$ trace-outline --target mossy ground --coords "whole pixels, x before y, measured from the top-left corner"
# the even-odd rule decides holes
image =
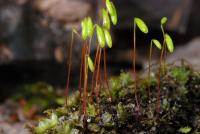
[[[137,107],[135,99],[134,82],[130,74],[128,73],[121,73],[120,77],[115,77],[110,80],[110,86],[112,101],[110,101],[108,93],[106,89],[102,89],[98,98],[89,91],[87,103],[87,116],[82,115],[82,102],[79,91],[76,92],[68,98],[68,106],[49,110],[46,111],[48,117],[40,121],[38,126],[30,128],[34,133],[43,134],[83,134],[81,133],[90,134],[164,134],[187,133],[199,134],[200,132],[200,74],[187,66],[182,66],[180,67],[174,66],[172,67],[168,67],[166,73],[161,75],[160,113],[156,112],[157,104],[157,80],[156,75],[151,77],[151,81],[144,79],[138,80],[137,93],[139,100],[139,107]],[[150,94],[148,94],[149,85],[150,83]]]

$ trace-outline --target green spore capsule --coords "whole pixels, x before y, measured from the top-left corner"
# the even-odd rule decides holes
[[[168,20],[167,17],[163,17],[160,22],[162,26],[163,25],[166,24],[167,20]]]
[[[88,19],[84,18],[81,23],[82,31],[82,39],[85,40],[87,39],[88,35],[88,29],[87,20]]]
[[[112,9],[113,7],[113,12],[110,14],[112,23],[114,24],[112,25],[116,25],[118,20],[117,18],[117,14],[116,9],[113,3],[111,1]]]
[[[105,46],[105,37],[103,29],[98,25],[96,25],[96,29],[97,39],[99,44],[101,48],[104,48]]]
[[[148,33],[148,28],[144,21],[139,18],[135,17],[137,18],[134,18],[134,21],[141,31],[142,32],[146,34]]]
[[[156,39],[152,39],[153,44],[159,49],[163,48],[162,47],[161,43],[157,40]]]
[[[174,50],[174,46],[172,38],[167,34],[165,34],[165,41],[169,52],[172,53]]]
[[[109,48],[112,48],[112,38],[109,31],[106,29],[104,29],[104,33],[106,42]]]
[[[110,1],[111,0],[106,0],[106,7],[109,13],[109,14],[113,14],[114,10],[112,5]]]
[[[104,8],[102,11],[103,23],[103,27],[107,28],[105,29],[110,29],[110,19],[108,13]]]
[[[91,72],[94,72],[95,69],[94,66],[92,59],[91,60],[90,56],[87,56],[87,60],[89,68]]]
[[[93,34],[93,27],[94,29],[93,23],[91,17],[88,17],[87,20],[87,33],[88,37],[91,37]]]

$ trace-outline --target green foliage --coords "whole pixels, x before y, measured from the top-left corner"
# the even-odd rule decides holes
[[[97,111],[95,105],[89,103],[87,109],[87,114],[91,117],[95,117],[97,115]]]
[[[174,79],[182,85],[186,84],[187,80],[188,81],[190,73],[191,73],[191,71],[186,69],[187,68],[181,67],[175,67],[170,70],[170,71],[173,78],[176,78]]]
[[[111,83],[113,79],[111,90],[111,94],[115,97],[112,102],[108,99],[108,95],[101,95],[104,90],[101,90],[100,95],[98,102],[90,98],[91,93],[89,90],[88,94],[87,111],[87,117],[82,112],[82,101],[79,93],[77,92],[67,99],[71,101],[71,105],[64,107],[48,111],[49,117],[40,121],[40,123],[33,130],[39,134],[45,133],[48,134],[73,134],[82,133],[86,129],[88,134],[113,133],[122,133],[121,129],[125,133],[136,133],[140,132],[146,133],[150,132],[157,133],[163,133],[163,131],[167,133],[191,133],[193,126],[195,131],[192,133],[198,134],[198,129],[192,122],[199,118],[199,111],[194,110],[194,113],[186,117],[186,113],[188,113],[189,108],[198,108],[198,104],[199,96],[192,96],[193,92],[189,91],[190,94],[183,96],[176,92],[176,89],[179,88],[179,81],[184,81],[183,87],[194,86],[199,83],[200,79],[200,75],[197,73],[192,73],[181,75],[186,72],[192,72],[191,68],[181,67],[176,67],[172,66],[167,73],[162,75],[162,80],[161,87],[162,91],[161,98],[161,110],[160,114],[155,114],[156,102],[156,84],[155,77],[153,77],[151,84],[152,93],[144,101],[140,101],[141,106],[141,110],[139,114],[136,106],[133,89],[134,83],[132,79],[130,74],[126,73],[122,73],[119,77],[112,78]],[[148,85],[147,79],[143,80],[139,80],[138,87],[138,92],[137,92],[141,99],[143,98],[144,91],[148,89]],[[190,127],[181,127],[178,131],[176,124],[180,124],[177,126],[183,126],[188,123],[188,119],[192,119],[196,119],[191,121]],[[86,128],[85,128],[83,117],[85,117],[87,122]],[[189,79],[185,77],[189,77],[194,85],[187,82]],[[165,130],[163,126],[169,126],[169,129]],[[138,116],[141,120],[136,121],[137,117]],[[177,119],[181,116],[181,120]],[[195,104],[191,104],[192,101]],[[154,130],[151,128],[157,128]],[[57,115],[53,117],[52,115]]]
[[[55,106],[60,106],[64,104],[65,100],[65,98],[58,93],[52,86],[46,83],[42,82],[38,82],[36,83],[23,85],[23,86],[18,88],[19,92],[15,94],[11,97],[12,99],[13,100],[18,102],[19,101],[22,99],[26,101],[26,103],[23,107],[23,109],[26,113],[26,111],[30,110],[31,107],[36,106],[37,106],[38,110],[41,111],[48,108]]]
[[[149,32],[148,29],[147,25],[145,23],[142,19],[135,17],[134,19],[134,23],[139,27],[140,31],[146,34]]]
[[[76,91],[73,95],[69,96],[67,100],[67,106],[70,107],[78,104],[76,103],[79,103],[80,99],[80,92],[78,91]]]
[[[94,123],[90,123],[88,126],[88,128],[91,132],[98,133],[101,129],[98,125]]]
[[[131,78],[131,74],[129,73],[121,73],[119,78],[113,77],[111,80],[111,94],[114,100],[115,99],[119,99],[127,95],[131,90],[120,90],[123,88],[127,87],[129,85],[133,84],[133,79]]]
[[[192,128],[188,126],[184,127],[181,127],[178,131],[182,133],[186,134],[190,132]]]
[[[50,118],[51,119],[45,119],[39,122],[39,124],[35,129],[35,133],[38,134],[43,134],[48,130],[53,128],[57,125],[58,121],[58,119],[57,115],[53,114],[52,114]]]
[[[102,116],[102,121],[104,126],[111,126],[115,125],[113,124],[114,122],[112,120],[112,114],[111,114],[107,112],[105,112]]]
[[[125,121],[126,117],[127,117],[127,113],[124,107],[122,102],[120,102],[119,104],[118,102],[117,109],[117,116],[121,121]]]
[[[170,104],[168,100],[166,99],[168,98],[164,98],[162,101],[162,105],[161,106],[163,110],[168,111],[170,108]]]
[[[186,67],[173,67],[170,71],[170,75],[175,79],[177,84],[178,84],[178,87],[176,91],[180,96],[187,94],[188,92],[187,87],[186,89],[185,85],[188,81],[189,80],[189,76],[191,73],[191,71],[190,70],[185,68]]]

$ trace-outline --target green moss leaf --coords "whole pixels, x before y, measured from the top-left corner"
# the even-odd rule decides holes
[[[88,104],[87,113],[90,117],[95,117],[97,115],[97,111],[94,105],[90,104]]]
[[[134,21],[141,31],[142,32],[146,34],[148,33],[148,28],[144,21],[139,18],[135,17],[134,20]]]
[[[174,50],[174,46],[172,38],[167,34],[165,34],[165,41],[169,52],[172,53]]]
[[[39,122],[38,126],[35,128],[35,133],[38,134],[42,134],[49,130],[50,129],[54,127],[58,124],[58,119],[57,115],[53,113],[50,118],[51,119],[45,119]]]
[[[171,73],[172,77],[176,79],[176,81],[182,85],[183,85],[187,82],[189,78],[189,74],[191,73],[190,70],[187,70],[183,67],[175,67],[171,69]]]
[[[106,42],[109,48],[112,48],[112,38],[109,31],[106,29],[104,29],[104,31]]]
[[[125,109],[121,101],[119,104],[118,102],[117,109],[117,116],[120,120],[125,121],[126,117],[127,114]]]
[[[105,41],[106,43],[105,38],[105,37],[103,29],[98,25],[96,27],[96,31],[98,42],[101,48],[104,48],[105,46]]]
[[[189,133],[191,131],[191,127],[185,126],[187,127],[181,127],[178,131],[185,134]]]

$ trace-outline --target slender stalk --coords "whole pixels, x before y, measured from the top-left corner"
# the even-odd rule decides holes
[[[96,81],[95,87],[98,88],[99,88],[98,84],[100,79],[100,67],[101,57],[101,53],[102,51],[100,47],[98,59],[97,68]],[[96,93],[96,95],[100,94],[98,93]],[[96,90],[99,91],[99,89]],[[97,97],[98,97],[99,96],[97,96]]]
[[[110,89],[109,85],[107,72],[106,59],[106,49],[104,47],[104,78],[106,82],[107,87],[110,100],[111,99],[112,101],[111,96]]]
[[[104,76],[106,83],[108,89],[109,89],[108,78],[107,72],[106,59],[106,49],[104,47]]]
[[[158,114],[160,111],[160,94],[161,80],[161,72],[163,57],[164,51],[164,47],[163,48],[162,46],[162,48],[160,58],[159,68],[158,72],[159,70],[158,75],[158,79],[157,92],[157,109],[156,110]],[[164,46],[165,43],[165,39],[163,42],[163,45]]]
[[[68,71],[67,82],[66,89],[65,93],[68,98],[69,88],[70,76],[71,72],[71,68],[72,56],[72,49],[73,47],[74,35],[72,31],[71,43],[70,44],[69,57]],[[66,104],[64,105],[67,105],[67,98],[66,100]]]
[[[87,91],[88,77],[88,68],[87,63],[87,59],[86,55],[87,56],[89,51],[88,48],[89,47],[87,43],[86,45],[85,53],[84,58],[85,56],[84,61],[84,64],[85,62],[84,67],[84,90],[83,105],[83,111],[84,117],[87,113],[86,114],[87,109]]]
[[[163,42],[163,52],[162,59],[162,63],[164,67],[163,66],[163,71],[164,73],[166,69],[165,66],[166,52],[166,46],[165,41],[164,41]],[[162,30],[163,39],[165,40],[165,33],[162,23],[161,26],[161,32]]]
[[[95,69],[92,75],[92,89],[94,89],[94,81],[95,75],[97,71],[96,72],[97,60],[98,60],[99,52],[100,47],[98,45],[97,48],[95,58],[95,64],[94,62]]]
[[[165,73],[165,60],[163,55],[165,54],[166,45],[165,42],[165,36],[164,38],[165,32],[163,27],[161,24],[162,35],[163,33],[163,39],[164,39],[161,52],[159,64],[158,76],[157,80],[158,78],[157,83],[158,81],[157,85],[158,83],[157,88],[157,105],[156,103],[157,107],[157,109],[156,110],[158,114],[160,111],[160,94],[161,90],[160,92],[161,84],[161,74],[162,64],[164,64],[164,66],[163,70]]]
[[[137,93],[137,83],[136,74],[136,70],[135,65],[136,67],[135,63],[136,57],[136,25],[134,21],[134,25],[133,40],[133,46],[134,44],[133,53],[133,73],[135,82],[134,87],[135,96],[136,104],[139,111],[139,107],[141,107],[139,105]]]
[[[150,47],[149,60],[149,64],[148,77],[148,82],[149,80],[148,87],[148,95],[150,99],[150,87],[151,79],[150,74],[151,70],[151,66],[152,52],[152,46],[153,42],[151,41]]]
[[[84,63],[85,57],[84,59],[85,51],[85,44],[83,44],[82,50],[81,54],[82,52],[81,57],[81,63],[80,68],[79,81],[79,86],[80,96],[82,96],[82,77],[84,69]]]

